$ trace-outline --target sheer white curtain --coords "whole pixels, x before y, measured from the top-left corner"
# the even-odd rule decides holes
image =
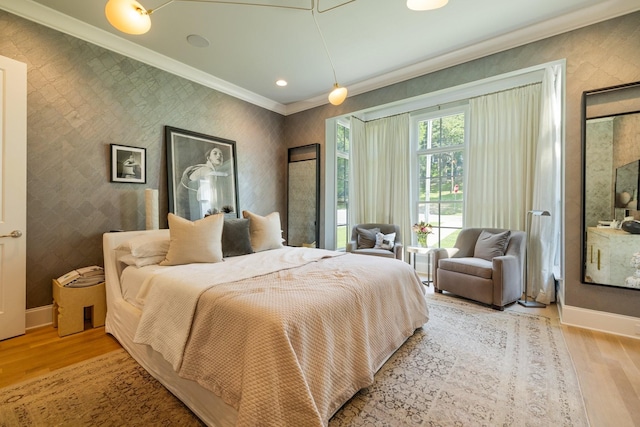
[[[548,210],[552,217],[532,217],[530,233],[528,261],[529,281],[529,295],[538,301],[547,304],[555,298],[553,273],[555,264],[559,264],[561,208],[561,66],[551,66],[546,69],[542,83],[525,86],[476,98],[470,100],[470,141],[469,145],[466,194],[465,227],[492,227],[525,230],[528,210]]]
[[[466,198],[464,217],[465,227],[490,227],[521,230],[525,230],[526,213],[530,208],[533,191],[535,148],[538,136],[541,84],[537,83],[470,99],[470,134],[468,152]]]
[[[409,131],[409,113],[366,122],[352,117],[350,126],[351,141],[349,190],[350,222],[353,225],[360,223],[386,223],[399,225],[402,234],[403,245],[407,246],[411,235],[410,212],[410,181],[409,166],[410,162]]]
[[[549,210],[551,217],[539,217],[532,221],[530,232],[529,277],[529,290],[531,295],[536,301],[547,304],[555,299],[555,281],[553,275],[554,265],[559,263],[562,208],[561,201],[561,66],[550,66],[545,69],[542,85],[541,110],[540,116],[539,133],[536,150],[532,205],[532,209]]]

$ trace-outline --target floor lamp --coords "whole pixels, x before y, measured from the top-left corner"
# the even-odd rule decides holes
[[[536,210],[527,211],[526,234],[527,241],[526,246],[525,269],[525,298],[518,300],[519,304],[526,307],[536,307],[543,308],[547,306],[542,303],[535,301],[528,301],[529,265],[528,259],[530,255],[530,232],[532,217],[535,216],[550,216],[550,213],[548,211]]]

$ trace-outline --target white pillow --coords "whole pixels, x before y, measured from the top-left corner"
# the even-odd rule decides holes
[[[245,210],[242,217],[250,219],[249,224],[251,243],[254,252],[258,252],[273,249],[282,248],[282,233],[279,212],[274,212],[264,217]]]
[[[149,265],[159,264],[161,262],[165,259],[165,255],[154,256],[146,257],[137,257],[129,253],[119,258],[120,261],[126,264],[131,266],[135,266],[138,268]]]
[[[152,236],[141,235],[132,238],[118,246],[115,250],[129,251],[134,257],[147,257],[164,255],[168,252],[170,243],[169,239],[166,237]]]
[[[392,250],[395,244],[396,233],[384,234],[379,231],[376,235],[376,242],[374,248],[377,249],[381,249]]]
[[[223,256],[221,242],[224,219],[223,213],[208,216],[193,222],[170,213],[168,213],[168,219],[170,234],[170,246],[165,259],[159,265],[178,265],[194,263],[213,263],[222,261]]]

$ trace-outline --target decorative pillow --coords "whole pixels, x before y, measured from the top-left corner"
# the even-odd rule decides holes
[[[357,248],[359,249],[374,248],[376,241],[376,235],[381,232],[379,228],[365,229],[366,228],[356,227],[357,237]]]
[[[161,262],[165,259],[165,255],[154,256],[146,257],[137,257],[130,253],[119,258],[119,261],[131,266],[135,266],[138,268],[149,265],[159,264]]]
[[[251,244],[249,228],[250,222],[248,219],[240,218],[242,219],[225,219],[224,222],[222,234],[222,247],[223,257],[231,257],[254,253]]]
[[[510,236],[510,232],[509,230],[496,234],[483,230],[477,240],[474,250],[474,257],[491,261],[494,257],[503,256]]]
[[[151,236],[141,235],[132,238],[129,240],[119,245],[115,250],[129,251],[134,257],[147,257],[165,255],[169,249],[170,241],[167,237]]]
[[[381,249],[392,250],[395,244],[395,239],[396,233],[384,234],[380,232],[376,234],[376,242],[374,248],[377,249]]]
[[[255,252],[273,249],[282,248],[282,233],[279,212],[274,212],[264,217],[245,210],[242,217],[249,219],[249,225],[251,245]]]
[[[178,265],[194,263],[213,263],[222,261],[222,248],[221,242],[224,219],[224,214],[214,214],[193,222],[170,213],[168,213],[168,219],[170,234],[170,247],[165,259],[159,265]]]

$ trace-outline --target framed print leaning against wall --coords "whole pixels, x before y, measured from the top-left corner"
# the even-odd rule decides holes
[[[134,147],[111,144],[110,156],[111,160],[111,182],[132,183],[146,183],[146,148]]]
[[[181,217],[191,220],[196,220],[212,214],[223,213],[230,218],[237,218],[239,210],[238,203],[236,154],[234,141],[223,139],[172,127],[165,125],[165,138],[167,154],[169,211]]]

